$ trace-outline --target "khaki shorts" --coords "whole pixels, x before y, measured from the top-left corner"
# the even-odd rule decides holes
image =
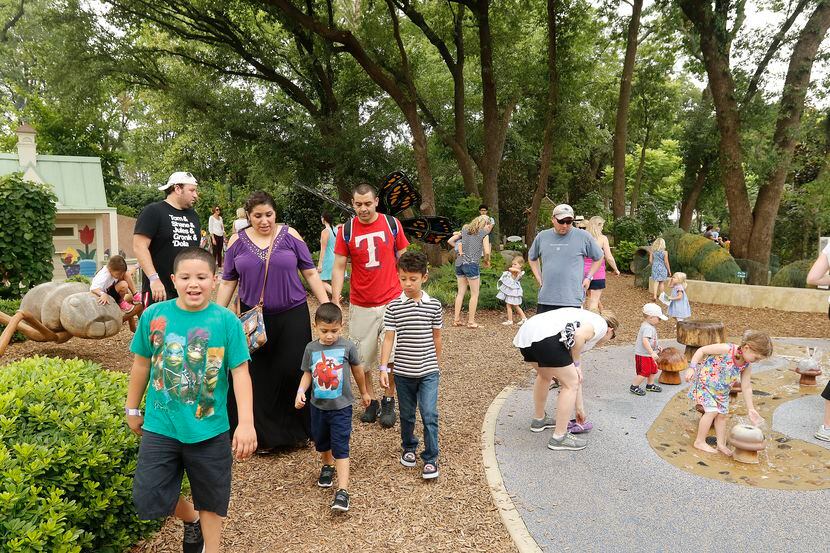
[[[379,365],[380,347],[383,334],[383,321],[387,305],[372,307],[363,307],[350,305],[349,312],[349,339],[355,343],[364,366],[364,370],[371,370]],[[394,361],[394,346],[389,360],[389,364]]]

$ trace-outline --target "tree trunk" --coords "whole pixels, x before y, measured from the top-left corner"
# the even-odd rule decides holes
[[[630,216],[635,218],[638,208],[638,204],[642,180],[642,176],[646,157],[647,145],[649,138],[650,130],[647,128],[644,142],[641,147],[641,151],[632,191],[630,210]]]
[[[625,216],[625,159],[627,139],[627,128],[633,76],[635,64],[641,12],[644,0],[633,0],[633,10],[628,29],[626,49],[618,99],[613,146],[613,167],[612,206],[614,219]]]
[[[759,190],[753,214],[755,223],[752,228],[748,258],[755,262],[764,273],[761,277],[764,282],[769,262],[774,227],[786,178],[789,172],[794,150],[796,146],[796,136],[803,112],[805,96],[809,86],[812,67],[818,50],[830,26],[830,0],[824,0],[819,3],[801,32],[792,52],[780,104],[773,141],[776,163],[769,176]]]
[[[539,210],[547,188],[554,143],[553,137],[556,121],[559,91],[559,78],[557,64],[557,15],[558,11],[557,0],[547,0],[548,40],[548,90],[546,112],[546,118],[537,184],[532,197],[525,234],[525,244],[531,244],[536,234]]]
[[[688,233],[691,226],[692,220],[696,205],[707,179],[711,162],[708,158],[704,158],[697,170],[692,185],[684,195],[681,205],[680,216],[678,226]]]
[[[719,155],[721,171],[730,217],[730,228],[731,250],[734,257],[745,258],[749,248],[749,241],[753,224],[751,208],[743,170],[743,158],[740,136],[740,120],[735,93],[735,87],[729,64],[729,37],[725,35],[726,20],[716,22],[709,3],[693,0],[680,0],[680,7],[697,30],[716,113],[716,121],[720,136],[719,145]]]

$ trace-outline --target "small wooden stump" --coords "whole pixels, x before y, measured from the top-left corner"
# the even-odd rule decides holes
[[[658,354],[657,364],[661,371],[658,381],[663,384],[673,385],[677,385],[681,383],[680,372],[686,369],[688,364],[683,355],[677,348],[671,347],[667,347]]]
[[[725,331],[723,323],[719,321],[709,320],[685,320],[677,322],[676,338],[678,342],[685,345],[685,357],[687,362],[691,361],[692,357],[699,347],[719,343],[725,342]]]

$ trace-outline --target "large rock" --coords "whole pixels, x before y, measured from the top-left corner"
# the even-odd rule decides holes
[[[81,293],[77,293],[67,297],[62,301],[60,316],[60,322],[64,329],[74,336],[85,338],[102,338],[112,336],[118,333],[123,323],[123,314],[120,308],[114,302],[106,305],[100,305],[94,295],[87,291]]]
[[[27,292],[22,299],[19,309],[28,313],[40,321],[42,307],[48,294],[61,284],[54,282],[46,282],[36,286]]]
[[[60,313],[63,301],[67,297],[75,294],[89,291],[89,285],[79,282],[66,282],[58,285],[46,294],[40,313],[40,321],[48,328],[56,332],[64,330],[60,320]]]

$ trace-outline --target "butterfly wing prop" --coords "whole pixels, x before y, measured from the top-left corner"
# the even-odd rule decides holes
[[[396,171],[386,176],[379,190],[379,211],[386,214],[395,215],[409,208],[413,207],[417,208],[421,202],[421,196],[404,173],[399,171]]]
[[[348,204],[338,199],[332,197],[326,193],[318,189],[299,183],[296,185],[309,193],[321,199],[342,211],[346,216],[351,217],[355,215],[354,209]]]
[[[401,224],[405,232],[413,237],[417,240],[432,244],[438,244],[448,239],[453,233],[452,224],[448,218],[439,216],[421,216],[419,217],[401,219]]]

